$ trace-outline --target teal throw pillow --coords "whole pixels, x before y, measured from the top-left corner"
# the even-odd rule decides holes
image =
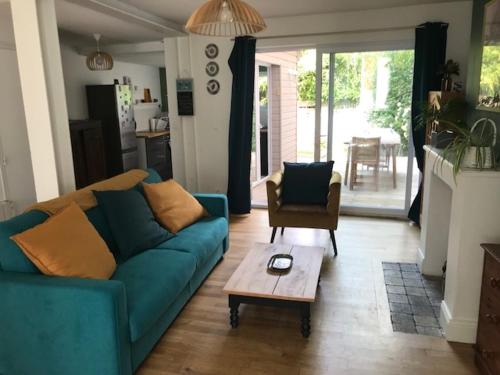
[[[103,211],[117,245],[119,254],[119,261],[123,261],[145,250],[150,249],[174,236],[158,224],[155,219],[153,213],[143,195],[137,189],[133,188],[129,190],[115,191],[94,191],[98,204]]]

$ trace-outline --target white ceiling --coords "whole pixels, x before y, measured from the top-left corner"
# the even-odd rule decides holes
[[[78,5],[72,2],[58,0],[56,3],[56,9],[58,24],[59,28],[72,33],[88,36],[90,41],[94,32],[102,35],[102,44],[106,44],[126,42],[132,42],[130,43],[157,40],[162,40],[165,36],[163,33],[148,27],[127,21],[123,19],[99,12],[84,6]]]
[[[448,2],[458,0],[244,0],[249,4],[254,7],[262,14],[264,18],[273,17],[293,16],[311,14],[317,14],[329,12],[339,12],[386,8],[419,4]],[[121,1],[180,24],[184,24],[195,9],[206,1],[204,0],[123,0]]]
[[[94,43],[92,37],[93,32],[102,34],[102,45],[121,43],[135,43],[160,40],[167,36],[179,35],[177,30],[182,30],[184,24],[191,13],[207,0],[55,0],[58,23],[63,35],[67,34],[63,39],[68,43],[76,47],[92,46]],[[265,18],[348,11],[383,8],[420,4],[458,1],[460,0],[244,0],[257,9]],[[92,8],[92,4],[111,4],[135,10],[136,18],[124,16],[125,12],[105,12],[106,7]],[[0,26],[7,26],[10,22],[10,11],[8,1],[0,0]],[[144,15],[149,16],[154,22],[141,22]],[[173,29],[169,29],[169,24],[174,23]],[[158,27],[155,23],[163,25]],[[163,28],[164,23],[167,27]]]

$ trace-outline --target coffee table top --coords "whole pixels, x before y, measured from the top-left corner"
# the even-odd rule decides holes
[[[275,299],[310,302],[314,302],[325,248],[277,244],[271,244],[257,243],[245,257],[226,284],[222,292],[226,294]],[[293,264],[291,270],[285,274],[279,275],[268,273],[267,265],[271,256],[280,253],[293,255]]]

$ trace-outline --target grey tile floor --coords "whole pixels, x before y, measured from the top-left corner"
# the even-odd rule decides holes
[[[442,282],[441,278],[432,278],[421,275],[416,264],[412,263],[400,263],[382,262],[386,289],[390,308],[393,331],[442,337],[442,329],[439,324],[440,304],[443,298],[442,291]]]

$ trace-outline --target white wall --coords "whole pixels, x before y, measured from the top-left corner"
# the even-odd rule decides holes
[[[0,135],[0,149],[6,161],[5,170],[6,194],[8,199],[13,201],[15,210],[18,213],[36,201],[34,183],[23,104],[12,25],[10,19],[10,13],[0,18],[0,81],[2,85],[0,92]]]
[[[415,26],[425,22],[449,22],[447,45],[447,57],[455,60],[460,63],[462,74],[461,81],[466,82],[465,76],[468,54],[472,13],[472,0],[465,1],[418,5],[385,9],[372,10],[277,18],[266,19],[268,28],[260,34],[257,45],[258,49],[267,49],[297,47],[326,46],[331,45],[342,46],[354,44],[378,43],[382,45],[392,42],[414,42]]]
[[[62,45],[61,49],[63,69],[67,100],[69,119],[84,119],[88,118],[87,104],[85,86],[92,84],[113,84],[113,80],[117,79],[122,82],[123,76],[127,76],[131,78],[133,86],[138,86],[138,90],[134,94],[135,99],[143,99],[143,88],[150,88],[152,97],[160,100],[160,86],[159,71],[158,67],[147,65],[143,65],[118,61],[114,60],[114,68],[110,71],[90,71],[86,65],[86,57],[79,54],[68,46]]]
[[[192,35],[184,38],[168,38],[164,40],[171,122],[174,177],[189,189],[211,192],[226,192],[228,163],[227,155],[232,76],[227,63],[233,44],[229,39],[219,38],[206,38]],[[415,28],[418,24],[429,21],[449,22],[447,56],[460,62],[462,74],[461,81],[466,82],[465,76],[470,34],[472,6],[472,1],[420,5],[387,9],[266,19],[268,30],[258,35],[257,48],[262,52],[270,50],[325,46],[367,45],[367,43],[375,43],[381,46],[396,44],[408,47],[413,45]],[[178,117],[176,111],[175,78],[194,78],[194,94],[195,114],[194,118]],[[205,73],[205,66],[208,61],[204,54],[204,47],[211,42],[216,43],[221,50],[217,60],[221,70],[217,78],[221,84],[221,92],[216,96],[208,95],[205,86],[209,78]],[[372,31],[375,29],[385,29],[385,31]]]
[[[196,36],[164,39],[167,77],[167,89],[169,93],[169,114],[171,125],[172,153],[174,177],[191,191],[216,192],[226,193],[227,187],[229,117],[231,98],[232,75],[227,62],[232,49],[233,43],[227,38],[211,38]],[[194,78],[194,116],[178,116],[175,84],[177,78]],[[220,84],[220,92],[216,95],[212,95],[207,92],[206,85],[211,78],[205,72],[206,65],[210,60],[205,55],[205,46],[210,43],[215,43],[219,48],[219,55],[215,60],[219,65],[220,70],[216,78]]]

